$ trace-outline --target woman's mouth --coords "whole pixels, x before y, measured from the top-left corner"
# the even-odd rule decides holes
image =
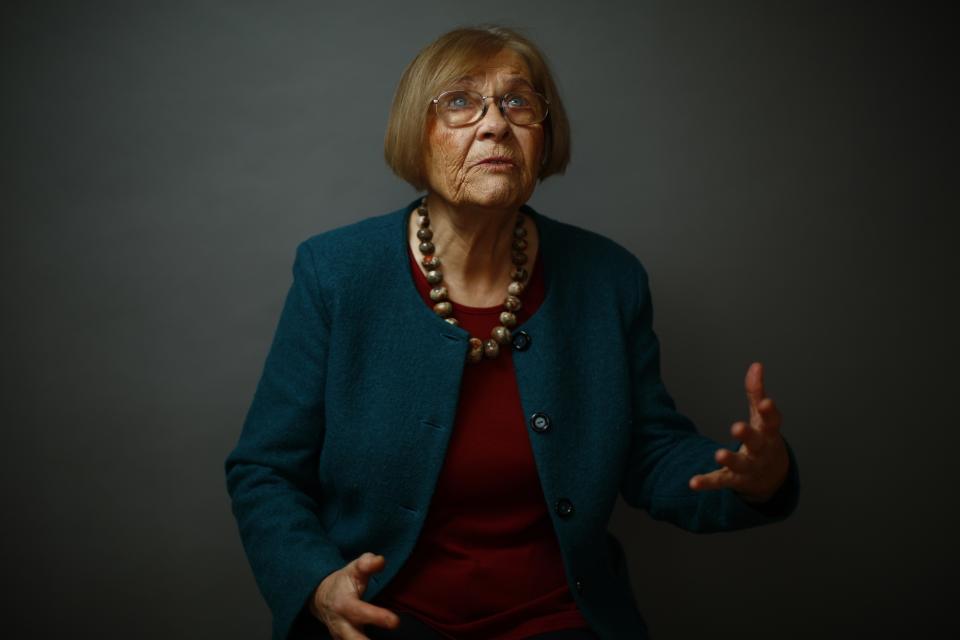
[[[512,159],[505,157],[491,157],[483,160],[477,165],[492,169],[511,169],[515,166]]]

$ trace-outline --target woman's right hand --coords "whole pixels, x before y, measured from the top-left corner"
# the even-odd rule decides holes
[[[328,575],[315,590],[309,607],[310,613],[322,621],[326,626],[334,639],[353,640],[368,640],[362,632],[364,624],[372,624],[389,629],[396,629],[399,625],[399,617],[392,611],[363,601],[361,597],[366,589],[369,578],[372,574],[381,571],[385,566],[385,557],[366,552],[342,568]]]

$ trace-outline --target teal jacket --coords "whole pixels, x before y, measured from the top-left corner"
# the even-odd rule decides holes
[[[453,426],[469,333],[440,319],[423,303],[412,276],[407,251],[407,219],[419,199],[404,208],[315,235],[298,245],[291,284],[262,374],[237,444],[225,460],[226,482],[243,545],[259,587],[273,614],[273,639],[328,638],[323,624],[311,617],[305,606],[320,581],[365,551],[385,555],[386,569],[372,578],[362,599],[370,602],[392,580],[411,553],[428,510]],[[524,415],[547,414],[550,427],[527,430],[573,598],[590,625],[603,638],[645,638],[647,629],[634,601],[623,549],[606,528],[618,493],[628,504],[692,532],[711,532],[745,528],[783,519],[795,508],[800,484],[792,451],[789,480],[771,501],[760,506],[745,503],[731,490],[695,492],[687,488],[690,476],[718,468],[713,456],[720,444],[699,434],[690,420],[678,412],[661,379],[647,274],[637,257],[610,239],[523,207],[537,224],[546,279],[546,298],[533,316],[514,330],[514,363]]]

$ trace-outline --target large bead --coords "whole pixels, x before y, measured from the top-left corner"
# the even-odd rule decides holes
[[[509,312],[514,312],[520,309],[522,305],[520,298],[512,295],[508,295],[504,302],[504,306]]]
[[[426,215],[419,215],[417,221],[418,227],[423,228],[429,227],[430,221],[429,217]]]
[[[416,210],[419,215],[424,216],[428,215],[428,210],[425,205],[422,204],[418,206]]]
[[[430,289],[430,297],[432,301],[437,302],[441,302],[447,300],[448,296],[448,289],[444,286],[441,286]]]
[[[529,246],[526,240],[522,238],[515,238],[512,243],[512,248],[515,250],[522,251],[524,250]]]
[[[514,230],[514,236],[518,238],[524,238],[527,234],[526,228],[522,226],[517,226]]]
[[[431,229],[427,228],[420,228],[417,232],[417,237],[422,241],[428,241],[432,239],[433,233]]]
[[[508,293],[517,296],[521,295],[525,288],[524,284],[518,281],[512,281],[508,286]]]
[[[467,355],[468,362],[477,363],[483,358],[484,350],[483,342],[478,338],[471,338],[469,342],[470,346]]]
[[[495,358],[499,353],[499,345],[494,339],[489,339],[483,342],[483,350],[485,355],[489,358]]]
[[[459,326],[459,322],[456,318],[452,317],[448,317],[444,319],[446,320],[445,321],[452,325],[457,326]]]
[[[517,251],[512,252],[512,261],[514,265],[520,266],[524,264],[528,261],[527,255],[523,252]]]
[[[511,272],[511,278],[516,281],[523,282],[529,277],[529,273],[526,268],[522,267],[518,267]]]
[[[498,344],[505,345],[510,342],[512,336],[510,330],[504,326],[495,326],[491,332],[491,336]]]
[[[448,301],[443,301],[435,304],[433,308],[436,314],[444,318],[451,315],[453,311],[452,304]]]
[[[501,324],[506,327],[511,327],[515,326],[517,319],[515,314],[508,311],[505,311],[500,313],[499,319]]]
[[[439,283],[443,280],[442,272],[438,270],[431,270],[426,273],[426,278],[429,283],[434,285]]]
[[[421,263],[426,269],[430,270],[434,270],[440,267],[441,263],[440,258],[434,255],[429,255],[422,258]]]
[[[435,247],[433,243],[428,241],[424,241],[419,244],[419,249],[422,254],[426,255],[430,255],[434,253]]]

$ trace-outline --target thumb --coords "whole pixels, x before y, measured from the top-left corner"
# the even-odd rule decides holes
[[[347,568],[351,578],[355,581],[358,591],[361,595],[364,591],[371,574],[381,571],[385,566],[385,558],[381,555],[374,554],[370,552],[365,552],[349,564]]]

